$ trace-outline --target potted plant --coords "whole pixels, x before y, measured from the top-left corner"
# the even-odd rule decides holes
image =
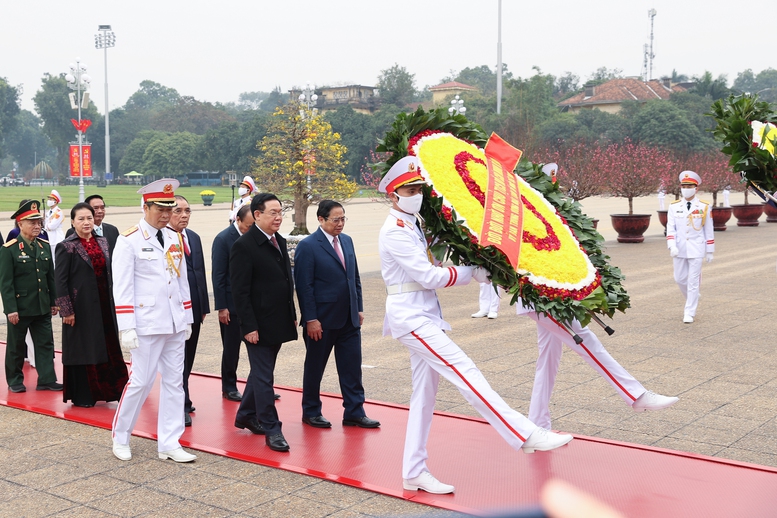
[[[721,153],[715,150],[695,153],[688,158],[687,168],[700,174],[702,179],[701,189],[712,194],[711,216],[713,220],[713,227],[715,231],[726,231],[726,225],[732,214],[732,208],[718,203],[718,193],[739,179],[732,173],[728,165],[728,159]]]
[[[737,226],[748,227],[754,227],[759,225],[759,219],[763,212],[765,207],[761,204],[750,204],[748,198],[749,189],[747,183],[740,183],[733,184],[733,187],[744,192],[744,204],[736,204],[732,205],[732,211],[734,216],[737,220]]]
[[[559,189],[572,199],[577,202],[589,197],[602,194],[605,180],[602,170],[598,165],[601,161],[602,149],[598,142],[590,143],[578,142],[569,144],[562,142],[560,146],[553,150],[547,149],[538,153],[545,164],[553,162],[558,164],[557,180],[559,184]],[[599,220],[592,219],[595,229]]]
[[[629,206],[629,214],[611,214],[612,225],[618,234],[617,241],[623,243],[640,243],[644,241],[644,233],[650,225],[650,214],[633,214],[633,198],[646,196],[656,192],[661,177],[675,167],[673,161],[661,150],[632,142],[628,137],[622,142],[609,145],[603,151],[600,162],[600,166],[607,181],[609,193],[614,196],[627,198]]]
[[[203,202],[204,206],[211,206],[216,194],[213,190],[205,189],[199,193]]]

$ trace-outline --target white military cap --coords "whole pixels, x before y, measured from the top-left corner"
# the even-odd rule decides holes
[[[687,169],[679,174],[679,182],[682,184],[692,184],[698,186],[702,184],[700,176],[696,173]]]
[[[174,207],[177,203],[175,199],[174,190],[179,187],[179,181],[174,179],[160,179],[144,186],[136,192],[142,195],[143,203],[153,203],[160,206],[167,207]]]
[[[418,158],[414,156],[406,156],[396,162],[384,176],[379,184],[378,191],[382,193],[392,193],[398,188],[404,186],[422,184],[426,183],[420,173]]]
[[[250,193],[252,192],[256,192],[257,190],[254,180],[251,176],[247,175],[246,175],[242,181],[240,185],[242,185],[248,188]]]

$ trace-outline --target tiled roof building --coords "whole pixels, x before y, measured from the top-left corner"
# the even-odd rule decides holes
[[[638,78],[614,79],[598,85],[587,84],[582,92],[557,104],[563,111],[576,112],[585,109],[597,109],[610,113],[617,113],[621,108],[621,104],[626,101],[646,102],[650,100],[660,99],[667,100],[672,93],[687,91],[686,85],[676,84],[671,84],[669,79],[644,81]]]

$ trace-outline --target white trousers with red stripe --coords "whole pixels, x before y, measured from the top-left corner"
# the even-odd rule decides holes
[[[571,327],[584,341],[577,345],[570,334],[552,319],[532,311],[525,314],[537,323],[539,355],[536,366],[534,383],[529,412],[529,419],[541,427],[551,429],[551,422],[549,404],[560,363],[564,343],[579,355],[606,380],[613,386],[624,401],[630,405],[647,390],[610,355],[596,335],[587,327],[582,327],[577,320],[573,321]]]
[[[684,258],[676,257],[673,259],[674,269],[674,278],[686,300],[684,311],[684,315],[695,317],[700,294],[700,287],[703,258]]]
[[[139,347],[131,351],[131,361],[129,381],[125,387],[114,417],[112,429],[113,438],[117,443],[127,445],[144,403],[155,382],[158,371],[161,376],[158,410],[158,451],[170,451],[180,447],[179,440],[184,431],[184,402],[183,379],[184,357],[184,331],[170,335],[152,335],[138,336]]]
[[[464,397],[496,430],[515,450],[520,449],[523,443],[536,429],[536,425],[524,416],[509,407],[505,401],[493,390],[475,364],[442,330],[430,323],[426,323],[414,331],[399,338],[410,352],[413,392],[411,397],[403,459],[403,479],[415,478],[428,469],[426,463],[428,456],[426,445],[432,421],[439,379],[441,375],[455,385]]]

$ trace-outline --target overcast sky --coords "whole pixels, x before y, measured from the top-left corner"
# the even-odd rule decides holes
[[[496,66],[498,0],[396,0],[392,1],[232,0],[144,0],[122,1],[0,0],[0,75],[14,85],[23,84],[23,108],[34,110],[32,100],[44,73],[61,74],[77,56],[90,66],[92,100],[104,111],[104,54],[93,47],[98,24],[111,24],[116,36],[116,47],[108,50],[110,108],[121,107],[144,79],[152,80],[204,101],[235,102],[242,91],[269,91],[279,85],[284,91],[310,81],[316,85],[354,83],[374,86],[380,71],[397,63],[415,75],[417,87],[436,84],[452,70],[483,65]],[[648,9],[656,8],[653,77],[671,74],[672,70],[692,76],[708,70],[714,75],[727,74],[730,83],[740,71],[750,68],[758,72],[773,65],[767,45],[757,43],[757,33],[766,33],[768,12],[760,16],[750,8],[737,33],[733,4],[719,0],[700,2],[669,0],[557,0],[550,2],[502,0],[502,60],[516,76],[532,76],[532,66],[557,76],[570,71],[580,76],[582,83],[597,67],[618,68],[626,75],[640,75],[644,47],[649,35]]]

